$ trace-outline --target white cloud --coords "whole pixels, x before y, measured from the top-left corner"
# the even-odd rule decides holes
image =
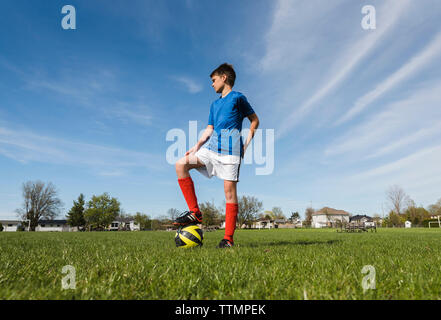
[[[441,89],[441,81],[431,85],[427,85],[413,93],[407,98],[392,103],[384,107],[383,111],[370,117],[358,126],[348,131],[335,141],[330,144],[325,150],[325,156],[333,156],[341,154],[355,154],[362,153],[368,155],[376,154],[380,149],[384,153],[389,148],[395,148],[405,146],[405,140],[400,142],[409,132],[423,130],[422,133],[416,134],[412,138],[408,138],[408,142],[416,142],[426,137],[430,134],[435,134],[441,118],[441,109],[437,106],[441,105],[441,97],[439,93]]]
[[[42,136],[31,132],[27,132],[20,130],[13,130],[6,128],[0,128],[0,154],[22,163],[37,162],[60,164],[64,165],[89,167],[102,173],[119,172],[123,169],[138,168],[143,168],[151,170],[162,170],[163,156],[124,149],[84,143],[74,142],[56,138]]]
[[[441,146],[433,146],[435,147],[425,148],[400,159],[380,166],[352,176],[351,179],[358,181],[364,179],[371,179],[379,176],[383,177],[394,173],[400,176],[400,180],[404,180],[408,182],[413,181],[414,183],[416,178],[426,178],[441,174],[441,166],[439,165],[441,162]],[[402,177],[405,173],[407,177]]]
[[[409,135],[407,135],[403,138],[386,145],[382,147],[376,152],[368,156],[367,159],[370,159],[382,156],[390,153],[394,151],[422,140],[427,139],[437,134],[441,134],[441,122],[436,122],[433,126],[421,129]]]
[[[172,76],[171,78],[184,86],[189,93],[194,94],[202,91],[203,90],[203,86],[199,83],[192,79],[188,77],[182,76]]]
[[[433,61],[434,58],[441,53],[441,32],[434,36],[434,39],[426,47],[409,61],[405,65],[382,82],[373,90],[364,95],[357,100],[352,108],[342,117],[335,123],[338,125],[344,123],[351,119],[364,110],[369,105],[388,91],[392,89],[405,80],[419,71]]]
[[[141,105],[132,105],[126,102],[114,102],[115,107],[103,108],[103,113],[107,115],[108,118],[113,119],[117,119],[123,122],[128,122],[135,123],[146,126],[151,126],[153,118],[149,112],[151,108]]]
[[[71,73],[64,71],[49,79],[48,77],[36,72],[32,73],[26,72],[16,67],[13,69],[12,64],[8,63],[9,69],[19,75],[26,85],[27,89],[39,92],[44,91],[49,91],[56,94],[63,99],[63,105],[74,105],[78,104],[83,107],[89,108],[107,116],[107,118],[114,119],[127,123],[133,123],[145,126],[150,126],[154,117],[150,112],[151,109],[142,104],[125,101],[120,101],[117,99],[111,99],[111,95],[120,90],[120,86],[117,82],[118,78],[116,72],[105,68],[97,69],[92,72],[82,73]],[[0,63],[6,64],[6,62],[0,59]]]
[[[328,73],[322,80],[316,81],[321,84],[300,106],[283,118],[281,125],[278,129],[276,138],[280,138],[297,125],[300,120],[310,113],[314,106],[332,92],[346,79],[351,75],[355,68],[374,48],[378,47],[380,43],[399,20],[410,4],[410,0],[396,1],[388,1],[377,9],[377,20],[384,21],[374,32],[366,32],[352,44],[347,40],[345,45],[340,45],[336,48],[343,47],[343,51],[337,52],[338,56],[331,59],[325,54],[321,56],[321,60],[311,61],[310,55],[317,55],[318,50],[330,50],[320,43],[321,37],[328,45],[332,46],[332,39],[339,40],[336,34],[331,32],[326,33],[327,29],[335,27],[344,11],[339,7],[342,3],[348,6],[349,2],[320,2],[308,1],[307,4],[293,1],[280,0],[274,15],[274,21],[272,27],[266,36],[267,42],[267,52],[261,62],[262,70],[287,70],[294,65],[301,69],[298,63],[303,61],[321,66],[321,70]],[[292,82],[288,82],[285,91],[292,92]],[[332,60],[337,61],[331,65],[326,64]],[[349,41],[353,40],[353,35],[349,35]],[[329,51],[328,55],[334,53]]]

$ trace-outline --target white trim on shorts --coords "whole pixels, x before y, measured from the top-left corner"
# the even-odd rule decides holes
[[[196,168],[199,172],[205,176],[211,179],[214,175],[223,180],[234,181],[239,181],[239,175],[241,160],[240,156],[234,155],[223,155],[208,149],[209,148],[202,147],[195,153],[196,157],[206,166],[202,167]]]

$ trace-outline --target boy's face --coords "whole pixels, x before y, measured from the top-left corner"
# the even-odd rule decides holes
[[[213,75],[212,80],[212,86],[214,89],[216,93],[222,93],[224,89],[226,83],[225,82],[227,78],[227,76],[225,75]]]

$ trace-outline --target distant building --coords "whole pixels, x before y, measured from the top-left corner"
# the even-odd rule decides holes
[[[260,218],[251,225],[251,228],[255,229],[259,229],[286,228],[297,228],[302,227],[302,222],[300,219],[292,221],[283,219],[274,219],[276,220]]]
[[[36,232],[73,232],[78,231],[78,227],[71,227],[67,222],[67,220],[39,220],[38,224],[35,229]],[[112,222],[107,229],[111,231],[120,231],[124,230],[131,231],[139,231],[141,226],[132,219],[128,218],[124,218],[122,219],[118,219]],[[2,231],[10,232],[16,232],[18,228],[21,224],[24,227],[25,231],[29,231],[28,222],[24,222],[16,220],[0,220],[0,223],[2,223],[4,230]]]
[[[406,221],[405,224],[405,228],[411,228],[411,222],[410,221]]]
[[[36,232],[69,232],[73,231],[73,228],[67,224],[67,220],[39,220],[37,227],[35,229]],[[28,230],[28,226],[26,226],[25,230]]]
[[[375,222],[374,222],[373,218],[366,215],[356,215],[352,217],[351,216],[349,222],[352,223],[362,226],[368,227],[375,226]]]
[[[114,220],[110,225],[109,224],[108,230],[113,231],[139,231],[140,229],[140,225],[133,220],[135,219],[129,218],[122,218]]]
[[[0,220],[1,225],[2,224],[4,233],[5,232],[16,232],[18,227],[18,226],[22,224],[22,222],[18,220]]]
[[[349,223],[350,214],[343,210],[339,210],[327,207],[325,207],[317,211],[312,214],[312,221],[311,226],[314,228],[332,227],[336,227],[342,223]]]

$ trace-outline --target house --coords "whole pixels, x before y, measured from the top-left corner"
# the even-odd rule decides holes
[[[251,226],[251,228],[258,229],[262,229],[283,228],[293,228],[300,227],[302,226],[302,222],[300,220],[291,222],[290,220],[278,219],[273,220],[269,219],[261,218],[254,222]]]
[[[67,224],[67,220],[39,220],[38,224],[35,229],[35,231],[53,231],[57,232],[68,231],[73,231],[71,227]],[[11,232],[16,232],[20,226],[24,226],[23,227],[25,231],[29,231],[29,221],[23,222],[25,221],[11,220],[3,220],[5,221],[0,221],[4,227],[4,231]]]
[[[360,226],[370,227],[374,227],[375,225],[373,218],[366,215],[356,215],[352,217],[350,217],[349,222]]]
[[[140,229],[140,225],[130,218],[120,218],[115,220],[109,225],[108,230],[111,231],[139,231]]]
[[[37,227],[35,229],[36,232],[69,232],[73,231],[73,228],[67,224],[67,220],[39,220]],[[25,230],[27,231],[28,227],[26,226]]]
[[[405,221],[405,228],[411,228],[411,222],[409,221]]]
[[[317,211],[312,214],[312,221],[311,225],[313,228],[334,227],[338,226],[342,223],[349,223],[349,219],[350,215],[349,213],[343,210],[339,210],[327,207],[325,207]]]
[[[303,227],[303,223],[301,219],[299,218],[292,220],[288,220],[286,224],[285,225],[281,225],[278,227],[283,228],[301,228]]]
[[[275,220],[265,219],[261,218],[263,219],[259,219],[252,224],[251,227],[251,228],[256,229],[268,229],[275,228]]]
[[[18,220],[0,220],[1,225],[2,224],[4,233],[5,232],[16,232],[19,225],[22,225],[22,222]]]

